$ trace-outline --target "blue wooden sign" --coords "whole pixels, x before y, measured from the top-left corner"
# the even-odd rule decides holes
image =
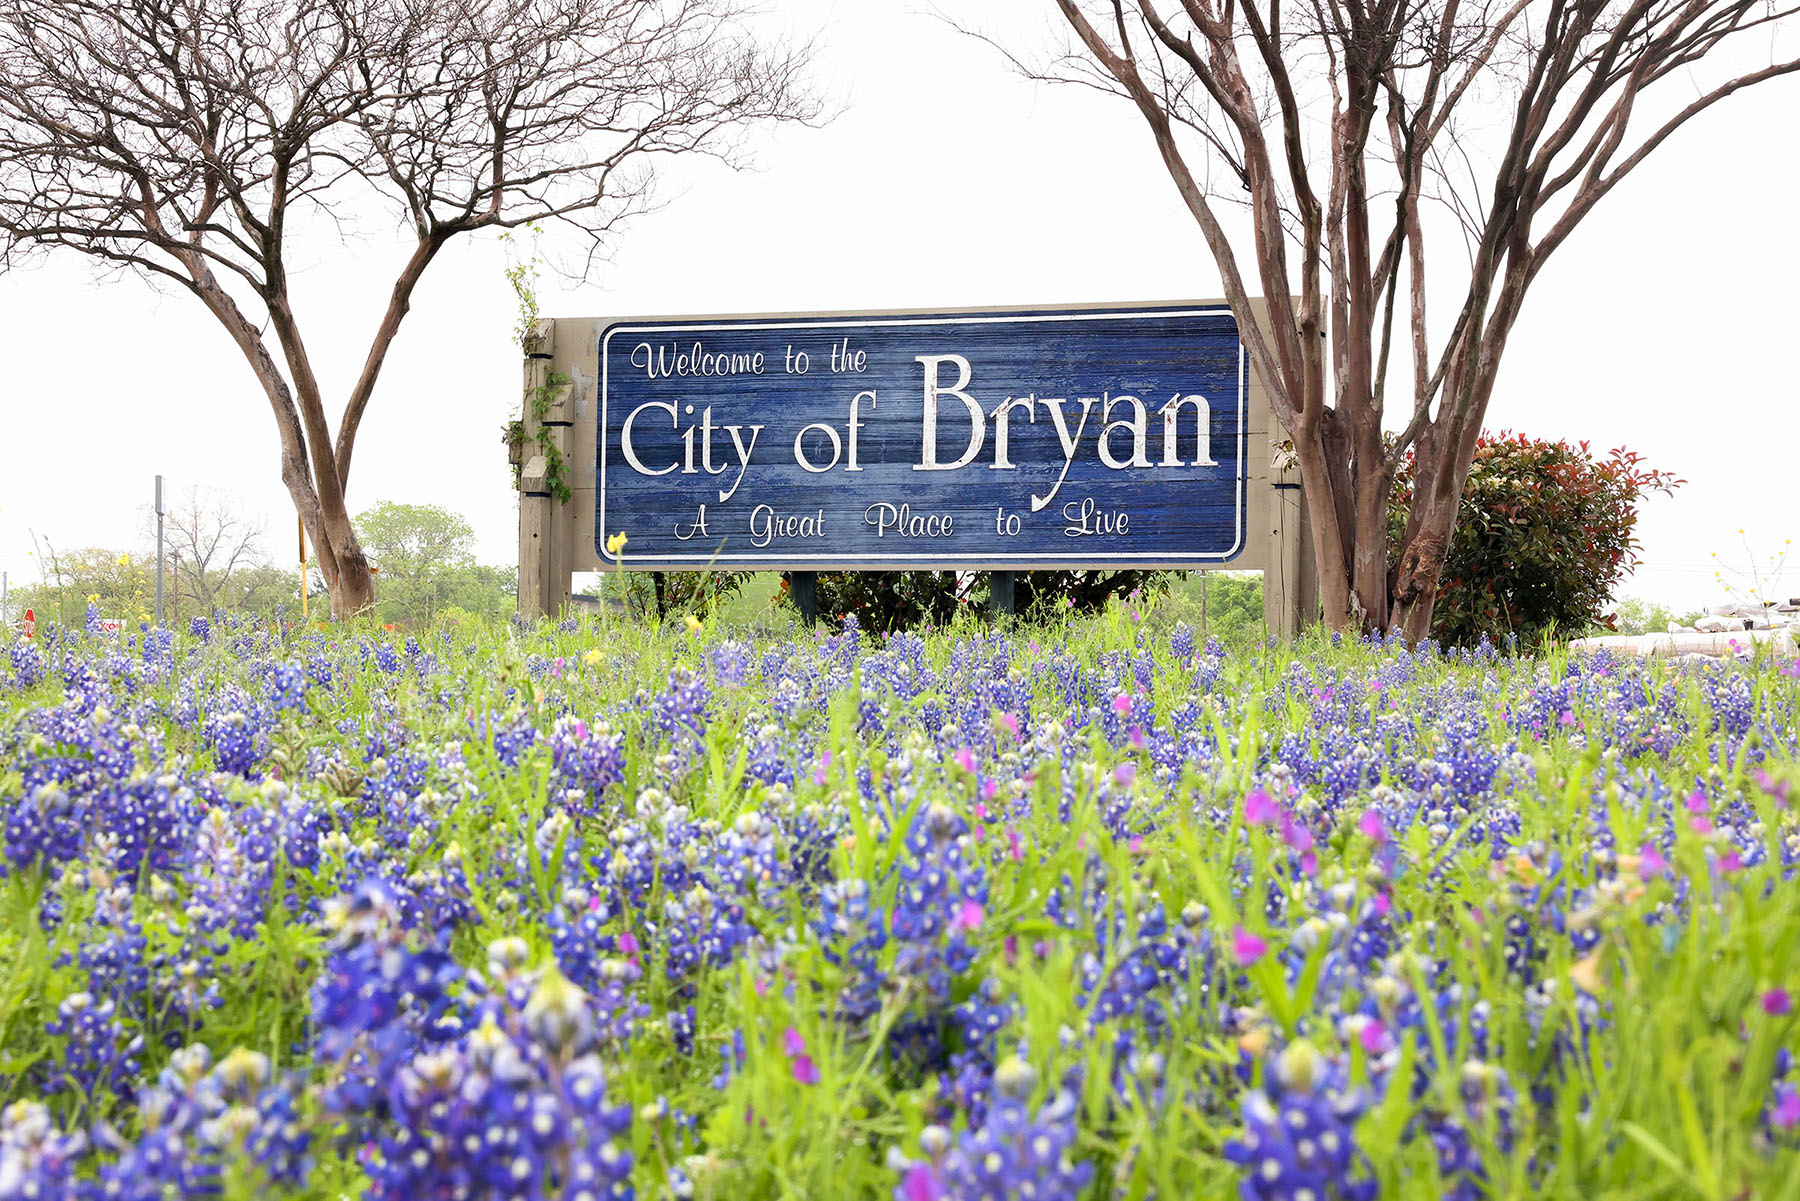
[[[821,317],[710,318],[609,324],[601,332],[595,540],[602,563],[647,569],[1202,567],[1233,560],[1245,547],[1246,373],[1235,319],[1227,308],[1187,306]],[[609,553],[606,542],[619,532],[628,535],[622,553]]]

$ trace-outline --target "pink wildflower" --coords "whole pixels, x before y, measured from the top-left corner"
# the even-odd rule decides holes
[[[1364,811],[1358,822],[1358,830],[1377,844],[1385,844],[1388,840],[1388,833],[1382,815],[1378,810],[1372,808]]]
[[[1268,942],[1240,926],[1234,927],[1232,938],[1232,958],[1239,967],[1247,967],[1259,961],[1268,950]]]
[[[1284,813],[1282,820],[1282,839],[1289,848],[1304,855],[1313,849],[1315,841],[1309,829]]]
[[[1132,697],[1126,693],[1121,693],[1114,698],[1113,705],[1115,712],[1120,715],[1129,715],[1132,711]]]
[[[1280,809],[1266,791],[1260,788],[1255,788],[1243,798],[1243,818],[1246,823],[1257,826],[1271,824],[1280,814]]]
[[[954,761],[963,770],[970,773],[975,773],[975,762],[972,752],[967,747],[957,751],[954,756]]]
[[[1760,1001],[1761,1007],[1766,1014],[1773,1016],[1785,1016],[1791,1012],[1793,1005],[1792,996],[1786,988],[1777,987],[1764,992]]]
[[[1643,848],[1639,870],[1640,876],[1646,879],[1653,878],[1668,872],[1669,863],[1654,842],[1647,842]]]
[[[953,925],[958,928],[968,930],[978,929],[985,920],[985,909],[980,903],[972,899],[965,898],[959,905]]]

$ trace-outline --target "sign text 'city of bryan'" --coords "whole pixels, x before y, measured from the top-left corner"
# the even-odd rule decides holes
[[[1235,320],[1228,309],[1190,306],[819,318],[724,318],[614,323],[601,331],[595,540],[602,564],[620,564],[605,542],[623,531],[625,565],[640,569],[1212,567],[1237,556],[1245,545],[1245,368]]]

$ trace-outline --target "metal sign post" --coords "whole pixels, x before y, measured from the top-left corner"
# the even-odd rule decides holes
[[[155,622],[160,629],[164,623],[164,513],[163,476],[159,474],[155,478],[155,487],[154,500],[156,519],[157,559],[155,597]]]
[[[308,621],[307,572],[307,553],[306,538],[303,519],[297,515],[300,579],[300,600],[302,608],[303,624]]]

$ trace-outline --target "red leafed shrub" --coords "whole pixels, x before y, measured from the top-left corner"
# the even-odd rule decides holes
[[[1548,635],[1576,636],[1596,625],[1612,626],[1608,605],[1614,587],[1638,561],[1634,532],[1642,499],[1651,491],[1670,493],[1683,482],[1670,473],[1645,468],[1641,455],[1619,448],[1597,458],[1585,442],[1549,441],[1505,432],[1483,435],[1476,450],[1448,550],[1434,611],[1434,637],[1444,644],[1472,644],[1485,635],[1497,642],[1512,633],[1528,644]],[[1414,484],[1413,459],[1409,454],[1398,474],[1389,516],[1390,557],[1397,555]]]

